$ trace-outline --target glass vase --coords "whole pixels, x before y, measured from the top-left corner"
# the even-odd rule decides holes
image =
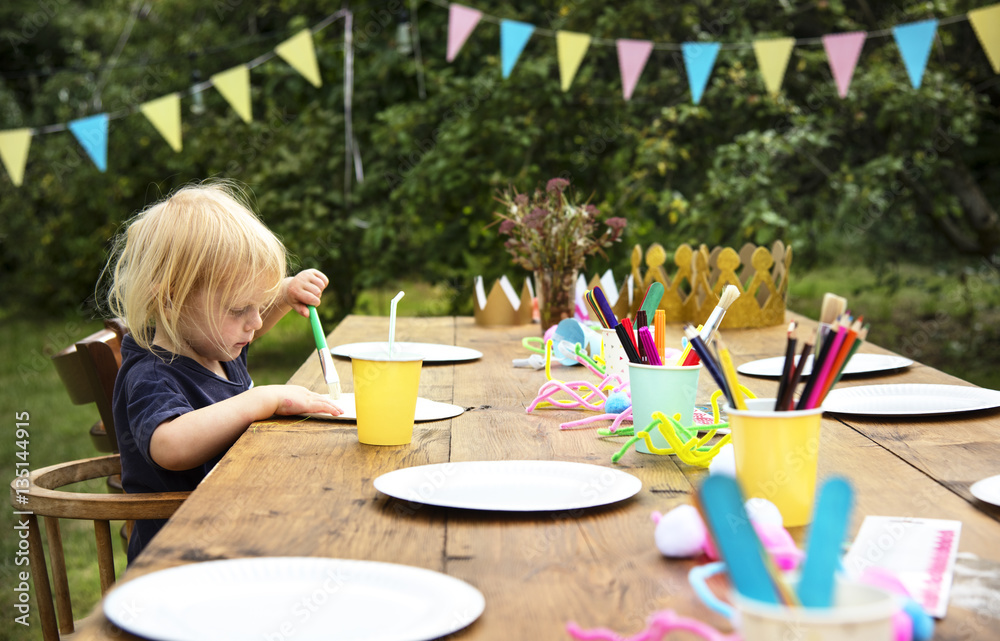
[[[543,268],[535,271],[534,275],[537,292],[539,312],[542,332],[566,318],[573,318],[575,314],[575,291],[578,272],[577,268],[569,269],[551,269]]]

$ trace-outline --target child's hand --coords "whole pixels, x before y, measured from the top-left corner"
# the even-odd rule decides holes
[[[307,269],[292,277],[286,278],[281,284],[281,299],[303,317],[309,318],[308,306],[318,306],[321,301],[321,294],[329,283],[329,279],[321,271],[314,269]]]
[[[316,393],[298,385],[273,385],[265,386],[275,394],[275,408],[274,413],[278,415],[291,415],[309,413],[319,413],[339,416],[344,412],[326,395]]]

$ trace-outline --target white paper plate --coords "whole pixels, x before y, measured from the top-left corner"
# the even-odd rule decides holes
[[[627,499],[640,491],[642,484],[638,478],[619,470],[601,466],[565,461],[528,461],[472,461],[418,466],[396,470],[376,478],[374,484],[378,491],[398,499],[432,505],[467,509],[532,512],[576,509],[604,505]]]
[[[993,505],[1000,506],[1000,474],[999,475],[983,479],[973,484],[970,488],[970,492],[978,499],[982,501]]]
[[[464,408],[456,405],[428,400],[418,396],[416,405],[415,422],[423,422],[447,419],[460,415],[464,412]],[[343,410],[343,414],[334,417],[328,414],[305,414],[309,417],[337,421],[357,421],[357,415],[355,398],[353,393],[341,393],[340,398],[333,401]]]
[[[913,364],[913,360],[899,356],[892,355],[857,353],[848,361],[844,370],[844,375],[862,374],[901,369]],[[783,371],[785,356],[778,356],[744,363],[737,368],[738,373],[760,377],[780,377]],[[813,358],[810,354],[803,369],[802,377],[807,377],[811,374]]]
[[[828,412],[846,414],[896,416],[914,416],[965,412],[1000,407],[1000,391],[975,387],[931,384],[896,384],[852,387],[832,390],[823,402],[823,409]]]
[[[484,355],[476,350],[464,347],[442,344],[399,342],[393,344],[393,353],[400,352],[422,355],[424,363],[443,363],[475,360],[480,358]],[[371,352],[379,352],[388,353],[388,342],[362,342],[345,344],[330,348],[332,355],[345,358],[350,358],[352,354]]]
[[[263,557],[204,562],[180,566],[156,572],[120,584],[104,599],[103,610],[110,622],[131,633],[160,641],[244,641],[252,639],[280,638],[287,641],[416,641],[436,638],[464,628],[481,615],[485,604],[483,594],[469,584],[441,573],[415,567],[367,561],[294,557]]]

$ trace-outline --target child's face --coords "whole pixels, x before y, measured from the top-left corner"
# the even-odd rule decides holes
[[[180,329],[188,347],[194,354],[185,354],[203,362],[235,360],[247,344],[253,340],[255,331],[262,326],[261,313],[265,306],[259,302],[264,298],[263,291],[252,300],[237,300],[235,305],[227,305],[219,293],[200,289],[190,295],[180,322]]]

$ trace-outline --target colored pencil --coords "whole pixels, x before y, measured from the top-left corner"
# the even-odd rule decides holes
[[[808,409],[808,404],[815,386],[824,362],[828,358],[833,341],[828,338],[823,341],[819,353],[813,358],[812,370],[797,404],[796,405],[797,410]],[[821,328],[820,335],[824,334]]]
[[[665,311],[658,309],[654,315],[654,338],[658,354],[661,362],[665,362]]]
[[[818,407],[832,388],[836,380],[838,380],[847,362],[855,349],[854,345],[861,327],[860,322],[855,321],[847,331],[846,335],[828,374],[825,378],[821,387],[817,392],[818,400],[814,406]]]
[[[793,365],[797,340],[797,336],[796,331],[797,323],[793,320],[788,327],[786,351],[785,359],[778,390],[775,401],[775,412],[780,410],[780,401],[784,397],[786,389],[791,378],[793,370]]]
[[[832,375],[832,368],[839,355],[849,330],[848,325],[842,323],[833,337],[829,339],[831,344],[828,355],[822,364],[822,367],[818,373],[815,364],[811,378],[815,378],[815,383],[807,402],[806,409],[818,408],[822,391],[826,385],[827,381]]]
[[[684,332],[693,350],[700,355],[702,365],[707,369],[719,388],[723,393],[731,406],[735,407],[736,403],[719,363],[715,360],[706,344],[701,339],[696,329],[689,325],[684,328]]]
[[[646,325],[638,329],[638,342],[645,356],[647,364],[657,366],[662,366],[662,362],[657,351],[654,338],[650,330]]]
[[[830,390],[838,383],[846,368],[846,364],[850,359],[858,350],[861,345],[865,340],[870,326],[866,325],[858,332],[855,342],[851,347],[846,359],[830,386]],[[827,393],[830,392],[828,388]]]
[[[641,364],[641,359],[625,325],[625,321],[629,319],[625,319],[616,325],[615,330],[620,340],[630,362],[634,363]]]
[[[779,411],[786,411],[792,409],[795,391],[801,379],[805,364],[813,350],[813,342],[807,342],[802,349],[797,364],[782,398],[780,400],[780,404]],[[814,335],[813,340],[816,340]]]

